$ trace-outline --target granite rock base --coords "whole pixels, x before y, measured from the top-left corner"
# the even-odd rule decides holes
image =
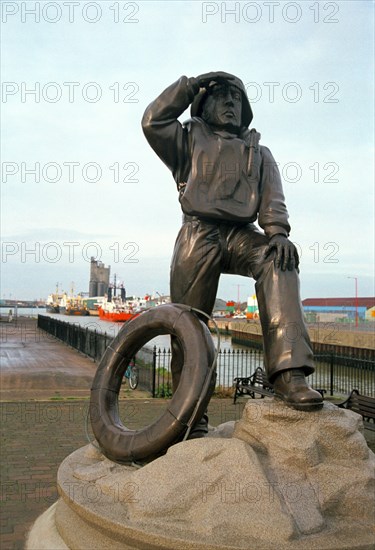
[[[375,503],[375,454],[368,448],[362,432],[362,421],[359,415],[328,403],[318,412],[302,412],[291,409],[278,399],[248,400],[242,419],[234,424],[228,423],[210,432],[210,437],[182,442],[171,447],[165,455],[140,468],[112,463],[90,444],[66,457],[58,470],[58,484],[61,498],[37,520],[29,536],[26,550],[61,549],[116,549],[231,550],[268,549],[371,550],[375,543],[374,517]]]

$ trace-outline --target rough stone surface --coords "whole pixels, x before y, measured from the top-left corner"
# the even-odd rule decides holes
[[[242,419],[235,424],[233,439],[233,423],[226,423],[210,433],[210,437],[182,442],[170,448],[166,455],[140,468],[115,464],[102,456],[93,446],[87,446],[70,455],[59,467],[58,483],[62,497],[56,508],[55,521],[59,533],[69,548],[119,548],[212,549],[320,549],[373,549],[375,540],[374,521],[375,455],[369,450],[359,428],[362,421],[358,415],[326,403],[321,411],[305,413],[288,408],[278,399],[248,401]],[[28,545],[29,550],[37,547]]]
[[[253,449],[239,439],[229,440],[212,439],[208,441],[201,440],[173,446],[162,460],[163,466],[157,461],[133,474],[132,478],[137,487],[137,501],[128,504],[129,519],[135,523],[141,518],[147,521],[147,525],[161,530],[167,526],[176,533],[185,534],[187,525],[194,526],[194,532],[204,537],[224,541],[228,544],[235,540],[245,542],[249,532],[248,519],[250,508],[252,512],[252,536],[269,540],[288,540],[295,535],[293,522],[284,511],[278,498],[273,499],[261,498],[258,494],[259,488],[267,488],[268,480]],[[268,521],[266,517],[279,517],[278,523]]]
[[[302,533],[308,532],[313,527],[314,510],[324,517],[339,516],[373,523],[375,519],[375,456],[368,447],[361,431],[363,426],[361,417],[354,412],[339,408],[330,403],[325,402],[323,410],[311,413],[298,411],[287,407],[279,400],[269,399],[260,404],[254,401],[247,403],[241,420],[237,422],[233,436],[246,442],[260,455],[264,455],[263,466],[268,472],[267,477],[275,482],[275,488],[281,492],[289,509]]]
[[[55,512],[57,504],[56,502],[42,514],[39,517],[35,522],[27,540],[27,550],[34,550],[49,549],[58,550],[69,550],[69,548],[59,534],[56,527],[55,520]]]
[[[223,423],[216,427],[211,427],[210,425],[208,433],[206,437],[212,438],[232,438],[235,426],[235,421],[230,421]]]

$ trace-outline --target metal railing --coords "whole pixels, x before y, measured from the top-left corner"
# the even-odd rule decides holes
[[[343,395],[347,394],[354,388],[358,389],[360,393],[371,396],[375,396],[375,362],[358,358],[354,356],[343,356],[339,354],[315,354],[316,370],[309,378],[309,382],[314,388],[325,389],[328,395],[338,394]],[[38,327],[83,353],[98,362],[112,339],[105,333],[89,330],[78,325],[65,322],[50,317],[38,315]],[[170,397],[172,393],[172,380],[170,367],[171,353],[170,349],[150,348],[143,347],[138,351],[136,359],[139,375],[139,388],[150,392],[153,397]],[[218,355],[217,370],[216,391],[220,393],[233,387],[233,378],[250,376],[257,367],[263,367],[263,350],[250,348],[243,350],[221,350]]]
[[[373,361],[361,359],[353,356],[344,356],[331,353],[329,354],[315,354],[314,358],[315,360],[316,371],[309,377],[309,382],[313,387],[326,390],[329,395],[340,394],[346,394],[350,393],[352,389],[358,389],[361,394],[375,397],[375,364]]]

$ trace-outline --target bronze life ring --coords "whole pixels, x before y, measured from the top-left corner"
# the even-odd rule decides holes
[[[214,345],[208,328],[187,306],[175,304],[167,304],[148,310],[125,324],[105,352],[97,369],[91,390],[90,409],[91,426],[102,451],[109,459],[122,463],[151,459],[159,455],[174,443],[182,439],[188,424],[192,424],[202,416],[208,404],[216,378],[211,374],[211,381],[207,387],[207,381],[215,356]],[[128,364],[142,346],[156,336],[163,334],[175,335],[179,340],[184,353],[184,362],[179,385],[163,414],[152,424],[138,430],[131,430],[122,424],[118,412],[118,397],[123,376]],[[207,395],[201,395],[204,390]]]

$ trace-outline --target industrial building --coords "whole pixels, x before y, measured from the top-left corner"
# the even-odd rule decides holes
[[[375,297],[356,297],[350,298],[346,297],[344,298],[309,298],[302,301],[303,308],[308,322],[355,322],[357,317],[360,322],[369,321],[375,321]]]
[[[110,266],[106,267],[103,262],[96,261],[95,258],[91,257],[90,272],[89,293],[89,297],[99,297],[103,296],[108,293],[109,282],[110,276]]]

